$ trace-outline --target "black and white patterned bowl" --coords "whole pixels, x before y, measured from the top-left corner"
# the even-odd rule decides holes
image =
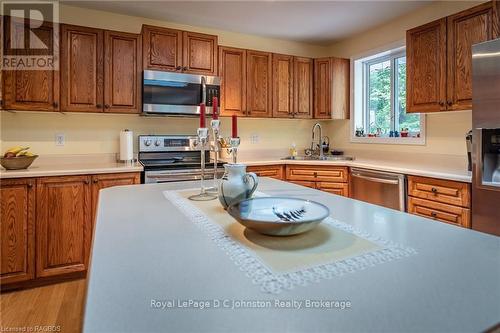
[[[322,204],[312,201],[295,198],[279,197],[256,197],[241,201],[228,207],[227,211],[232,216],[241,224],[250,229],[262,234],[276,236],[288,236],[303,233],[312,229],[324,220],[330,213],[328,208]]]

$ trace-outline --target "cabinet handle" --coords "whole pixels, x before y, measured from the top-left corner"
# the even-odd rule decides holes
[[[53,106],[54,108],[58,108],[58,102],[53,102]]]
[[[85,181],[84,179],[84,184],[88,184],[86,185],[90,184],[90,182],[87,178]]]
[[[183,68],[180,66],[178,66],[177,65],[176,70],[180,70]]]
[[[98,104],[100,103],[96,104],[96,108],[102,108],[102,104]]]
[[[434,219],[435,217],[436,219],[437,213],[433,211],[432,213],[431,211],[431,215]]]
[[[439,104],[441,107],[445,106],[445,103],[441,101]]]
[[[313,173],[314,177],[317,177],[317,172],[315,172]]]
[[[104,106],[107,110],[108,108],[109,110],[110,106],[109,104],[105,104]]]
[[[28,183],[27,186],[27,187],[31,189],[32,187],[33,189],[33,184],[32,183]]]
[[[249,109],[247,112],[247,115],[250,115],[251,113],[251,111]]]
[[[434,194],[438,194],[436,193],[438,192],[436,188],[432,187],[431,190]]]
[[[182,68],[184,72],[185,71],[188,70],[188,66],[187,68],[186,66]]]
[[[452,106],[453,103],[450,101],[448,101],[447,104],[448,106]]]
[[[93,183],[95,184],[98,183],[98,179],[93,179]]]

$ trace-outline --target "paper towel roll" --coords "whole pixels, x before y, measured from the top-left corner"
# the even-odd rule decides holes
[[[119,159],[122,161],[129,161],[133,160],[133,132],[127,129],[120,131],[120,150]]]

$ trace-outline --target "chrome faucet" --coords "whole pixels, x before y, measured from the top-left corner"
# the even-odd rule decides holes
[[[320,160],[324,159],[323,151],[322,138],[322,127],[320,123],[315,123],[312,129],[312,135],[311,150],[312,154],[315,154],[317,150],[319,150],[318,155]],[[319,134],[317,147],[315,147],[315,132],[316,128],[319,128]]]

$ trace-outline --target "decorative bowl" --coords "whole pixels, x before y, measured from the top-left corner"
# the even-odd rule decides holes
[[[329,209],[322,204],[312,201],[295,198],[279,197],[257,197],[240,201],[228,207],[227,212],[241,224],[250,229],[262,234],[274,236],[287,236],[296,235],[311,230],[324,220],[330,213]]]
[[[23,156],[4,158],[5,157],[0,158],[0,165],[6,169],[9,170],[14,170],[25,169],[29,167],[38,156],[39,155],[35,155],[33,156]]]

